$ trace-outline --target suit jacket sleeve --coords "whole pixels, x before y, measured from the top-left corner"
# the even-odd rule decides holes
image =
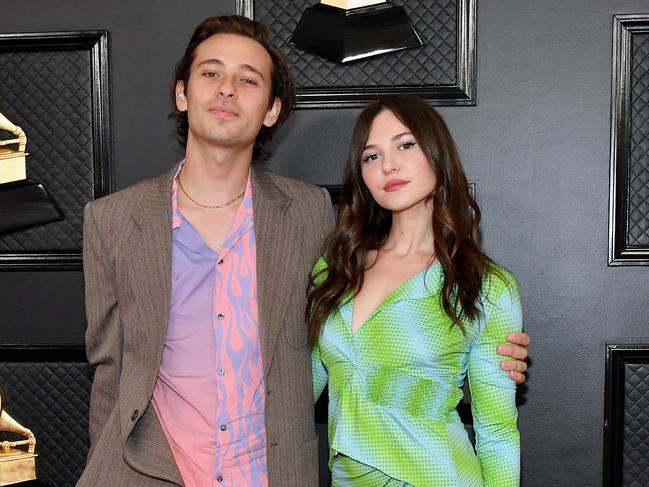
[[[317,343],[312,349],[312,374],[314,402],[318,400],[325,388],[328,382],[328,374],[321,360],[320,349]],[[323,188],[324,198],[324,219],[322,225],[322,244],[334,227],[335,217],[329,192]],[[315,264],[312,274],[315,274],[326,267],[325,261],[321,258]]]
[[[325,210],[323,226],[322,231],[323,229],[323,244],[325,239],[333,229],[335,222],[335,216],[330,196],[328,191],[323,188],[322,190],[324,193],[324,204]]]
[[[96,222],[92,202],[86,206],[84,214],[83,263],[84,270],[86,314],[87,320],[86,343],[86,352],[89,363],[95,367],[95,371],[91,393],[90,416],[90,431],[91,451],[99,438],[117,401],[122,358],[122,344],[123,340],[118,307],[115,273],[110,261],[110,256],[105,247],[100,230]]]

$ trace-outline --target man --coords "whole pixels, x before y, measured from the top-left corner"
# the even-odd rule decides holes
[[[86,341],[89,362],[96,366],[91,399],[90,423],[91,451],[79,485],[142,486],[175,485],[200,486],[314,486],[318,484],[317,441],[314,424],[309,350],[304,316],[306,279],[333,220],[330,200],[325,190],[260,171],[251,162],[264,156],[263,145],[293,109],[293,89],[284,58],[270,46],[266,27],[242,17],[212,17],[199,24],[177,69],[173,93],[180,137],[186,144],[185,160],[165,174],[87,205],[84,226],[84,263],[88,327]],[[507,343],[501,352],[524,359],[526,349]],[[506,361],[515,379],[525,369],[524,362]],[[527,335],[510,338],[527,345]]]

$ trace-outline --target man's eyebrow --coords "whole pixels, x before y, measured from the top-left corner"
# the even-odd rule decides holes
[[[239,64],[239,68],[256,73],[258,76],[262,78],[262,80],[266,80],[263,74],[256,68],[248,64]]]
[[[255,73],[265,81],[265,77],[259,70],[253,66],[246,63],[238,64],[238,68]],[[225,66],[224,62],[216,58],[207,59],[200,62],[197,66],[201,66],[207,64],[215,64],[221,66]]]
[[[212,59],[207,59],[202,61],[197,65],[200,66],[207,64],[216,64],[220,66],[225,66],[225,65],[221,60],[214,58]]]

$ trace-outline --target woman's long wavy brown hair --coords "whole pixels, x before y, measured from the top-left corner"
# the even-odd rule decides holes
[[[478,205],[471,195],[455,144],[442,117],[422,99],[411,96],[390,96],[379,99],[364,109],[357,120],[344,173],[339,211],[335,228],[326,241],[323,255],[327,265],[322,274],[313,276],[308,298],[309,339],[312,344],[316,342],[322,325],[328,316],[338,307],[349,290],[356,294],[362,287],[368,251],[380,249],[389,236],[392,217],[390,212],[377,204],[363,181],[361,173],[361,156],[367,141],[372,124],[377,115],[385,110],[391,111],[411,132],[433,168],[437,184],[428,198],[434,203],[431,222],[434,238],[434,252],[443,269],[443,286],[440,295],[441,305],[453,323],[466,333],[463,320],[477,318],[480,313],[479,300],[484,272],[491,271],[499,274],[492,261],[481,248],[478,241],[478,232],[481,215]]]

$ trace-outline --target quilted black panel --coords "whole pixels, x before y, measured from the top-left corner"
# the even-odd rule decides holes
[[[92,67],[90,50],[50,50],[6,52],[0,51],[0,111],[26,132],[28,139],[27,176],[43,183],[59,208],[64,212],[64,220],[0,236],[0,252],[76,251],[81,248],[82,232],[82,209],[84,204],[94,198]]]
[[[627,245],[633,246],[649,247],[649,33],[637,33],[632,36],[631,110],[631,151],[629,164],[628,212],[628,226]]]
[[[623,487],[645,487],[649,485],[649,364],[626,364],[624,372],[625,377],[624,390],[624,414],[623,447]]]
[[[396,0],[391,3],[403,7],[425,43],[422,48],[403,51],[362,61],[346,66],[334,63],[289,45],[288,41],[304,10],[315,4],[315,0],[254,0],[255,18],[269,25],[275,36],[275,43],[287,56],[292,67],[292,73],[299,88],[343,88],[393,86],[452,85],[457,84],[457,31],[458,9],[456,0],[405,1]]]
[[[58,487],[74,486],[83,469],[88,449],[88,413],[92,371],[85,362],[0,362],[0,380],[7,395],[7,410],[19,422],[33,431],[37,440],[37,476],[41,482]],[[8,437],[4,434],[0,434],[0,441]]]

